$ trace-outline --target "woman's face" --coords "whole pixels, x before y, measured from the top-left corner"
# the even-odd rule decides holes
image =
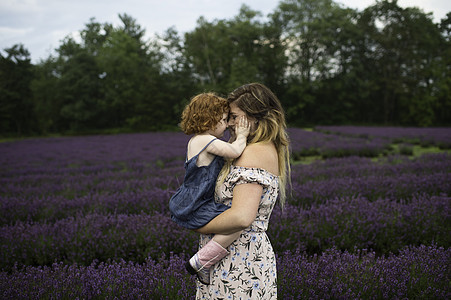
[[[233,102],[230,105],[230,111],[229,116],[228,127],[233,131],[235,130],[235,126],[241,116],[246,116],[251,125],[250,131],[252,132],[255,131],[256,127],[256,119],[251,117],[250,117]]]

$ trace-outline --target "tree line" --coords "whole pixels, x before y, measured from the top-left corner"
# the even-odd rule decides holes
[[[242,84],[257,81],[269,86],[280,98],[285,108],[289,126],[336,125],[345,124],[420,126],[447,126],[451,124],[451,12],[436,25],[431,16],[414,7],[401,8],[396,1],[380,0],[361,11],[348,8],[331,0],[282,0],[268,17],[244,4],[233,18],[208,21],[201,16],[193,30],[182,34],[171,27],[162,34],[146,40],[145,31],[131,15],[118,14],[122,24],[99,23],[93,17],[80,32],[79,41],[68,35],[49,57],[35,64],[31,63],[30,54],[21,43],[8,48],[0,56],[0,134],[4,136],[122,131],[168,130],[176,128],[182,109],[192,96],[202,91],[214,91],[223,96]]]

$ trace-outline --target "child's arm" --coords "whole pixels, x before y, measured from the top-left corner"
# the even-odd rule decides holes
[[[239,238],[242,232],[242,230],[240,231],[226,235],[220,234],[215,234],[213,238],[213,240],[214,240],[218,243],[224,248],[226,248],[232,244],[235,240]]]
[[[247,136],[249,135],[250,125],[245,117],[241,117],[238,123],[235,128],[236,139],[231,143],[225,142],[221,140],[216,140],[207,147],[207,151],[215,155],[220,156],[227,158],[235,158],[239,157],[242,153],[246,146],[247,140]]]

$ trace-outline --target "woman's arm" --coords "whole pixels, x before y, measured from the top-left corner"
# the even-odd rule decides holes
[[[255,219],[257,214],[263,191],[263,187],[257,183],[248,183],[235,186],[233,192],[232,207],[216,217],[206,225],[196,231],[200,233],[207,234],[213,233],[218,234],[228,234],[245,229],[250,226]],[[237,160],[236,165],[246,167],[252,167],[261,168],[277,174],[277,152],[272,144],[260,145],[252,144],[247,147],[239,159]]]
[[[212,233],[217,234],[229,234],[243,230],[250,226],[255,219],[257,214],[258,208],[261,198],[263,187],[256,183],[251,183],[247,184],[241,184],[235,187],[233,191],[232,207],[216,217],[206,225],[196,230],[198,233],[208,234]]]

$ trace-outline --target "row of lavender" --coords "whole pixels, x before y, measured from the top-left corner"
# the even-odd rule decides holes
[[[291,140],[291,144],[293,157],[296,161],[307,156],[319,156],[325,159],[335,157],[359,156],[366,157],[376,157],[389,154],[391,152],[391,142],[382,138],[377,138],[371,139],[359,137],[330,134],[319,131],[309,131],[297,128],[291,128],[288,130]]]
[[[293,154],[296,159],[301,159],[305,156],[320,156],[324,158],[353,156],[372,157],[377,157],[390,155],[396,153],[411,155],[413,151],[413,145],[419,145],[422,147],[429,147],[434,146],[443,150],[451,150],[451,128],[405,128],[383,127],[329,126],[316,126],[313,131],[307,131],[295,128],[290,128],[289,131],[292,141]],[[393,146],[396,143],[398,147]]]
[[[367,139],[385,139],[391,142],[401,143],[403,142],[417,144],[424,146],[429,146],[433,145],[443,149],[451,149],[451,128],[420,128],[398,127],[375,127],[353,126],[316,126],[315,130],[319,132],[335,134],[353,137],[359,137]]]
[[[386,257],[377,257],[374,253],[366,251],[358,251],[354,253],[340,251],[334,248],[328,250],[319,256],[308,256],[299,252],[287,252],[276,254],[278,273],[278,299],[450,299],[449,284],[449,267],[451,251],[434,246],[405,247],[399,254]],[[22,270],[15,269],[10,273],[0,272],[0,291],[3,299],[178,299],[195,299],[195,283],[183,268],[185,257],[170,255],[157,261],[150,259],[141,264],[126,261],[94,262],[88,266],[72,265],[55,263],[47,267],[28,267]]]
[[[170,221],[166,202],[183,177],[183,161],[186,136],[166,133],[150,134],[32,140],[0,144],[1,157],[0,190],[1,204],[0,231],[2,275],[9,284],[4,293],[24,292],[24,299],[33,292],[33,288],[23,290],[19,284],[26,277],[35,285],[43,287],[43,295],[75,295],[86,298],[95,297],[99,291],[107,296],[119,289],[134,295],[152,290],[156,298],[177,298],[170,286],[193,294],[194,284],[191,278],[169,271],[171,263],[194,251],[196,246],[196,235],[177,227]],[[397,253],[409,245],[435,245],[428,248],[412,248],[410,256],[421,252],[423,256],[441,254],[442,259],[449,259],[449,206],[451,158],[448,154],[425,156],[415,160],[388,158],[378,164],[363,158],[331,159],[310,165],[293,165],[293,196],[283,214],[278,207],[273,213],[269,234],[279,257],[280,294],[285,298],[296,297],[315,298],[312,292],[323,298],[333,288],[338,298],[357,291],[356,278],[365,275],[352,273],[337,281],[330,274],[325,277],[291,276],[302,269],[296,269],[299,261],[314,268],[320,268],[318,257],[323,258],[332,246],[336,252],[347,250],[355,254],[356,249],[373,249],[378,254]],[[412,295],[417,280],[427,282],[432,290],[417,292],[442,297],[450,291],[443,284],[449,277],[448,265],[437,259],[428,259],[429,270],[411,272],[403,295]],[[104,280],[104,272],[110,272],[107,277],[117,281],[116,271],[128,274],[130,269],[148,272],[125,280],[122,285]],[[292,129],[289,134],[293,141],[300,141],[306,135],[318,135],[318,140],[334,139],[334,136]],[[166,273],[149,271],[149,265],[166,268],[168,275],[145,284],[139,280]],[[370,267],[382,277],[395,270],[380,268],[376,258]],[[436,276],[434,267],[446,265],[445,278],[430,282]],[[363,294],[376,299],[376,294],[370,294],[377,282],[367,282],[368,286]],[[387,294],[396,297],[401,292],[395,285],[388,285]],[[172,258],[161,259],[161,254],[172,252],[177,254]],[[403,261],[400,255],[391,256],[391,261]],[[59,278],[62,283],[56,286],[50,277]],[[92,261],[101,261],[102,268],[92,266]],[[54,262],[63,262],[50,268],[42,268]],[[304,255],[303,251],[320,255],[312,257]],[[114,263],[122,259],[135,263]],[[361,256],[353,260],[354,265],[359,264]],[[294,287],[306,292],[292,293]],[[301,148],[294,142],[293,151]],[[346,267],[337,261],[337,268]],[[47,274],[35,279],[35,274]],[[79,265],[69,267],[74,262]]]
[[[161,133],[126,134],[111,136],[91,136],[78,138],[70,137],[31,139],[6,143],[0,143],[1,165],[3,170],[19,170],[23,169],[33,173],[33,167],[37,167],[39,173],[45,170],[44,166],[51,168],[81,167],[130,162],[148,162],[172,160],[176,158],[184,158],[185,152],[185,147],[188,137],[182,133]],[[338,127],[315,127],[315,131],[309,131],[297,128],[288,128],[291,141],[292,152],[295,157],[314,155],[320,155],[324,158],[350,156],[354,155],[370,157],[378,156],[390,150],[390,144],[402,140],[403,134],[409,140],[419,140],[438,145],[451,145],[451,128],[414,128],[348,127],[344,126]]]
[[[158,257],[160,249],[182,253],[192,249],[194,237],[187,242],[181,230],[168,218],[167,201],[177,186],[176,179],[169,182],[174,175],[163,175],[168,169],[182,177],[182,168],[159,169],[160,176],[151,175],[159,168],[149,168],[149,174],[143,169],[136,167],[128,172],[107,170],[108,176],[98,171],[90,176],[68,176],[65,186],[65,195],[52,195],[62,191],[58,188],[52,190],[53,185],[45,185],[56,179],[47,176],[22,179],[23,187],[21,192],[15,184],[4,185],[1,218],[4,225],[0,230],[2,241],[1,267],[11,267],[14,262],[29,264],[49,264],[56,259],[88,263],[93,259],[126,258],[143,261],[146,256]],[[336,159],[293,167],[293,197],[283,213],[277,208],[272,217],[270,232],[275,238],[274,247],[278,250],[303,248],[309,252],[321,252],[333,244],[347,250],[354,245],[364,248],[374,248],[379,254],[397,250],[405,245],[436,242],[442,245],[449,245],[449,230],[446,223],[451,187],[451,164],[448,154],[425,156],[415,160],[394,164],[376,164],[367,159],[358,158]],[[161,245],[149,250],[149,243]],[[80,195],[68,197],[76,192]],[[96,189],[90,185],[95,182]],[[356,234],[360,232],[373,234]]]
[[[78,138],[70,137],[31,139],[7,143],[0,143],[0,162],[3,170],[26,170],[33,173],[33,167],[36,167],[39,173],[45,170],[44,166],[51,168],[81,167],[101,165],[118,164],[126,162],[148,162],[173,160],[175,158],[184,158],[185,152],[185,147],[188,137],[182,133],[144,133],[142,134],[126,134],[111,136],[91,136]],[[314,155],[320,155],[324,158],[350,156],[354,155],[372,157],[389,152],[391,143],[401,141],[403,134],[411,140],[427,141],[435,145],[451,144],[451,128],[408,128],[354,127],[324,127],[315,127],[315,131],[309,131],[297,128],[288,128],[291,141],[292,152],[295,157]]]
[[[343,250],[353,251],[355,246],[359,249],[372,249],[378,254],[396,253],[407,245],[434,244],[448,248],[451,243],[449,223],[450,197],[442,196],[418,196],[408,202],[399,202],[382,199],[372,202],[364,198],[332,199],[321,205],[304,210],[289,203],[283,213],[278,207],[273,213],[269,234],[276,252],[300,250],[312,254],[318,254],[332,247]],[[197,235],[173,225],[168,215],[154,212],[129,215],[125,214],[91,214],[75,217],[70,217],[51,223],[33,223],[19,222],[14,225],[0,227],[0,263],[3,270],[11,270],[15,264],[22,265],[48,265],[56,261],[62,261],[69,264],[75,262],[87,266],[94,260],[105,261],[123,259],[142,263],[149,257],[157,259],[164,253],[193,253],[196,248]]]
[[[69,217],[97,213],[134,214],[155,212],[168,213],[167,201],[183,179],[184,172],[182,159],[165,163],[165,167],[159,167],[154,163],[125,163],[117,166],[108,164],[76,168],[44,167],[41,172],[30,172],[26,169],[21,169],[6,171],[0,181],[0,225],[11,225],[17,222],[51,222]],[[451,163],[449,154],[434,154],[412,159],[397,157],[390,157],[376,163],[366,158],[355,157],[330,159],[306,165],[299,164],[292,167],[292,187],[290,203],[306,209],[313,205],[319,205],[330,199],[337,197],[360,197],[372,201],[379,199],[402,200],[409,200],[415,195],[423,194],[433,196],[448,195],[451,191]]]

